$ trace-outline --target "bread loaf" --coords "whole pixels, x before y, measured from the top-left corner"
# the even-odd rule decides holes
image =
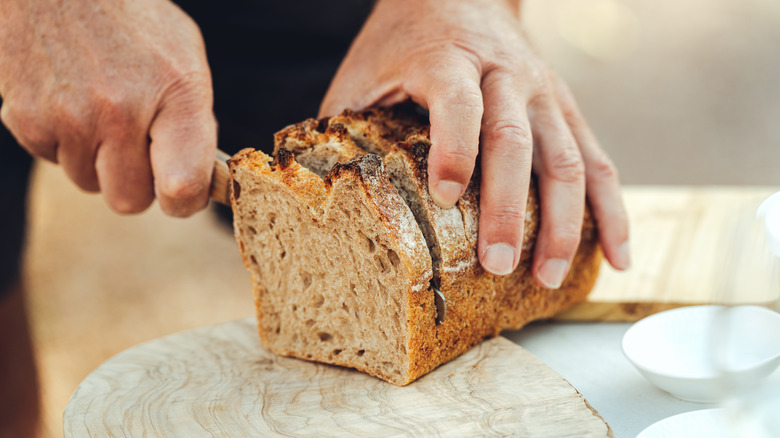
[[[596,227],[586,211],[580,246],[561,289],[547,290],[535,283],[531,273],[531,257],[540,219],[537,194],[533,182],[528,199],[523,250],[517,270],[502,278],[483,271],[476,256],[479,188],[477,172],[456,207],[444,210],[435,205],[428,194],[426,169],[430,138],[426,119],[407,105],[358,113],[350,111],[322,120],[310,119],[276,133],[274,157],[246,148],[229,160],[236,238],[246,266],[251,273],[261,339],[266,347],[277,354],[355,368],[397,385],[405,385],[504,329],[518,329],[530,321],[551,316],[586,297],[595,282],[601,260]],[[446,297],[446,315],[437,314],[434,286]]]

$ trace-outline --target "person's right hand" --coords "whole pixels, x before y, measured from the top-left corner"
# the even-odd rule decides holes
[[[586,203],[590,203],[605,255],[614,268],[622,270],[630,266],[628,223],[615,167],[599,145],[563,81],[546,66],[531,49],[522,30],[517,1],[493,0],[379,0],[339,69],[322,104],[320,116],[333,115],[345,108],[360,109],[374,105],[390,105],[410,98],[430,111],[431,144],[428,160],[429,195],[441,208],[452,208],[465,191],[480,155],[480,205],[478,255],[483,268],[494,275],[509,275],[517,268],[522,253],[528,191],[532,170],[537,176],[541,221],[534,249],[532,273],[540,286],[557,290],[568,274],[579,245]]]
[[[163,211],[172,216],[189,216],[206,206],[216,146],[216,123],[213,113],[211,77],[200,32],[195,23],[178,7],[166,0],[35,0],[5,0],[0,5],[0,95],[3,101],[0,118],[21,145],[34,155],[60,164],[71,179],[85,191],[101,191],[109,206],[119,213],[135,213],[145,210],[156,196]]]

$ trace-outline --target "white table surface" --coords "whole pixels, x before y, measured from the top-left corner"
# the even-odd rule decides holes
[[[623,355],[621,348],[622,337],[631,324],[627,323],[583,323],[539,322],[530,325],[519,331],[502,333],[502,335],[522,346],[559,373],[578,390],[609,424],[617,438],[632,438],[653,423],[676,414],[719,406],[714,404],[704,404],[682,401],[655,387],[646,380]],[[764,384],[780,391],[780,369],[772,374]]]

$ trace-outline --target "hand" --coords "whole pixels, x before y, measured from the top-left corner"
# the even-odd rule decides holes
[[[216,148],[216,122],[213,115],[211,79],[200,30],[187,15],[167,0],[69,0],[9,0],[0,3],[0,94],[3,100],[0,117],[21,145],[34,155],[61,164],[68,176],[83,190],[101,192],[109,206],[121,213],[136,213],[148,208],[156,195],[163,211],[174,216],[187,216],[205,207]]]
[[[602,246],[609,262],[619,270],[630,266],[627,221],[615,168],[598,144],[565,85],[530,50],[519,24],[517,4],[498,0],[380,0],[336,74],[322,105],[321,116],[335,113],[346,107],[357,109],[377,104],[390,105],[410,97],[430,111],[432,147],[429,156],[429,191],[436,204],[451,208],[463,193],[473,171],[477,154],[481,152],[481,192],[478,254],[483,268],[496,275],[510,274],[519,262],[527,197],[532,167],[538,178],[542,221],[534,255],[533,274],[541,286],[559,288],[579,245],[586,195],[598,224]]]

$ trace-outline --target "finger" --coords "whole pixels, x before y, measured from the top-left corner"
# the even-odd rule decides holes
[[[121,214],[131,214],[143,212],[152,202],[154,198],[152,173],[149,158],[149,149],[144,130],[140,128],[127,128],[129,131],[116,132],[99,145],[95,160],[95,167],[101,192],[107,204],[115,211]]]
[[[97,145],[90,144],[91,139],[72,139],[63,140],[57,149],[57,161],[62,167],[66,174],[78,187],[88,192],[100,192],[99,178],[96,169],[96,157]]]
[[[631,264],[629,244],[629,229],[627,215],[622,198],[617,170],[611,160],[601,148],[596,138],[582,116],[568,87],[560,78],[556,78],[556,88],[560,105],[568,125],[580,148],[585,166],[586,190],[589,202],[598,227],[601,244],[607,259],[614,268],[621,270],[627,269]]]
[[[505,275],[512,272],[519,261],[522,245],[526,207],[532,162],[532,136],[525,105],[521,100],[522,94],[509,75],[491,72],[486,75],[482,82],[485,112],[482,123],[481,144],[481,177],[479,231],[479,248],[480,262],[485,270],[495,275]]]
[[[170,216],[187,217],[204,208],[208,201],[208,192],[216,149],[217,135],[216,121],[213,115],[211,89],[209,85],[176,91],[163,105],[152,123],[150,130],[151,144],[150,148],[152,165],[155,181],[155,192],[163,211]]]
[[[533,270],[536,280],[545,287],[554,289],[559,287],[567,274],[580,240],[585,200],[584,166],[580,152],[565,120],[551,94],[532,100],[529,110],[535,143],[534,148],[534,168],[538,178],[541,215],[541,224],[534,255]]]
[[[71,180],[80,188],[89,192],[96,192],[100,191],[99,181],[96,168],[97,141],[94,137],[97,127],[84,121],[93,120],[92,115],[77,109],[73,106],[67,107],[58,106],[53,112],[59,144],[56,151],[57,161]]]
[[[148,208],[154,199],[152,170],[149,164],[149,146],[142,140],[130,140],[121,137],[108,139],[102,142],[97,151],[95,166],[101,191],[106,202],[116,213],[127,214],[140,213]]]
[[[479,146],[479,137],[483,108],[483,99],[480,87],[480,73],[472,62],[461,56],[453,56],[439,61],[434,61],[418,66],[411,76],[421,78],[420,82],[411,85],[409,94],[429,109],[431,129],[431,147],[428,158],[428,181],[430,195],[436,204],[445,208],[452,207],[463,193],[472,175]]]

